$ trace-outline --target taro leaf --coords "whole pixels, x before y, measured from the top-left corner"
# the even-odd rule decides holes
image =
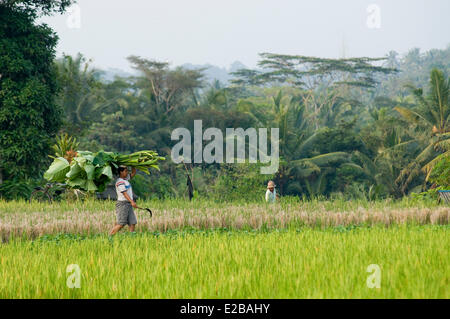
[[[115,160],[115,156],[114,153],[110,152],[99,151],[96,155],[92,162],[94,165],[99,166],[104,166],[114,161]]]
[[[86,184],[87,180],[84,178],[80,177],[72,180],[67,180],[67,185],[74,188],[85,189],[86,189]]]
[[[86,163],[84,166],[84,171],[85,169],[87,179],[89,180],[93,180],[94,178],[94,173],[95,169],[94,165],[90,164],[91,163]]]
[[[92,163],[94,159],[94,156],[92,155],[86,155],[83,157],[87,160],[85,161]]]
[[[53,162],[49,168],[44,174],[44,178],[49,181],[54,182],[61,182],[61,183],[65,182],[65,177],[66,173],[70,170],[70,166],[68,161],[64,158],[60,157],[57,157]]]
[[[87,180],[86,185],[86,186],[85,190],[90,191],[96,191],[98,189],[94,182],[91,180]]]
[[[94,175],[96,180],[100,178],[105,177],[109,179],[112,179],[113,177],[111,166],[107,165],[103,167],[96,167],[95,169],[95,173]]]
[[[104,154],[105,153],[101,151],[99,152],[98,152],[94,159],[93,158],[92,164],[96,166],[104,166],[106,162]]]
[[[98,179],[94,181],[95,185],[97,186],[98,192],[102,192],[106,189],[106,185],[109,183],[103,178],[99,179]]]
[[[94,181],[98,188],[98,192],[102,192],[106,189],[106,185],[110,183],[113,177],[111,167],[107,165],[103,167],[97,167],[95,170],[95,179]]]
[[[101,177],[95,180],[95,184],[97,185],[98,189],[99,192],[103,192],[106,188],[106,187],[110,182],[111,180],[107,177],[105,175],[101,175]]]
[[[101,172],[101,175],[107,176],[109,179],[113,179],[113,176],[111,167],[108,165],[109,166],[105,166]]]
[[[79,165],[79,166],[83,168],[86,162],[86,158],[83,156],[78,156],[73,159],[73,160],[77,162]]]
[[[106,189],[106,185],[104,184],[100,184],[99,186],[96,182],[97,188],[97,192],[103,193],[102,192]]]
[[[66,175],[67,178],[72,180],[77,178],[81,175],[82,169],[78,164],[77,162],[74,162],[70,168],[70,170]]]
[[[96,180],[99,179],[102,174],[102,172],[104,169],[104,167],[96,166],[98,167],[95,167],[94,175],[94,179]]]
[[[77,151],[77,153],[83,157],[90,156],[94,155],[93,154],[92,152],[88,151]]]
[[[92,163],[95,167],[99,167],[104,165],[105,163],[103,159],[101,158],[99,158],[96,156],[93,161]]]

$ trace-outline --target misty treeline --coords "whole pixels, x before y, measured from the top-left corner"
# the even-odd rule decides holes
[[[28,37],[37,48],[54,47],[50,51],[18,53],[13,26],[2,25],[1,49],[15,48],[0,55],[1,90],[0,131],[2,148],[0,152],[0,195],[6,198],[23,197],[36,185],[45,183],[41,176],[48,166],[56,136],[67,134],[77,139],[79,150],[103,150],[127,153],[145,149],[154,150],[169,159],[160,164],[161,170],[148,176],[139,175],[133,180],[135,192],[142,197],[187,197],[187,174],[192,181],[195,195],[222,200],[245,199],[263,199],[266,182],[272,178],[282,196],[363,198],[370,200],[389,197],[396,198],[433,189],[449,188],[450,116],[449,95],[450,47],[422,52],[414,48],[402,56],[393,51],[380,58],[351,58],[333,59],[269,53],[260,53],[257,69],[242,69],[234,72],[231,83],[206,82],[202,69],[187,69],[149,58],[130,55],[127,59],[137,75],[106,80],[104,71],[94,68],[92,62],[81,54],[54,58],[55,35],[48,29],[31,25]],[[171,148],[177,141],[170,140],[174,128],[183,127],[193,131],[194,120],[203,120],[203,128],[218,127],[225,134],[226,128],[279,128],[280,168],[274,175],[261,175],[259,164],[175,164],[170,159]],[[0,17],[28,22],[33,21],[29,14],[16,9],[10,12],[2,11]],[[46,36],[48,43],[39,43]]]

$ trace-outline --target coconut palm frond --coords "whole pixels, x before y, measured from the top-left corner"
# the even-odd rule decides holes
[[[317,179],[313,181],[305,180],[305,185],[309,194],[309,196],[313,197],[321,194],[325,191],[326,185],[326,176],[327,172],[323,172]]]
[[[445,152],[450,150],[450,137],[449,139],[438,141],[434,146],[436,151],[440,150]]]
[[[441,122],[445,117],[447,117],[450,111],[449,106],[449,82],[445,80],[445,77],[443,73],[437,69],[432,69],[430,77],[430,86],[431,90],[429,98],[436,107],[437,112],[438,111]],[[440,128],[442,128],[445,123],[440,123]]]
[[[351,169],[355,172],[360,174],[367,175],[367,171],[363,169],[364,168],[354,163],[344,163],[339,167],[344,168],[346,167]]]
[[[416,161],[419,163],[422,163],[429,160],[430,158],[431,157],[436,153],[434,149],[434,144],[430,144],[416,157]]]
[[[425,180],[428,181],[432,171],[436,164],[441,160],[446,157],[450,157],[450,150],[438,156],[425,165],[422,169],[422,171],[426,173],[426,177]]]
[[[358,151],[356,151],[352,154],[361,162],[363,170],[375,173],[377,170],[377,168],[373,161],[367,156],[364,154]]]
[[[331,153],[323,154],[307,159],[310,161],[315,164],[319,166],[324,166],[334,162],[340,162],[349,161],[349,154],[345,152],[333,152]]]
[[[401,171],[399,175],[395,181],[396,183],[401,185],[401,189],[403,193],[405,193],[408,187],[413,180],[415,178],[420,175],[421,171],[421,165],[415,161],[414,161]]]
[[[317,165],[305,159],[301,159],[303,160],[292,161],[290,165],[294,165],[289,170],[289,174],[293,175],[297,178],[305,178],[310,176],[321,172],[321,168]]]
[[[406,108],[404,107],[398,106],[394,108],[397,112],[409,122],[414,124],[418,124],[422,121],[419,120],[421,120],[427,123],[428,125],[433,126],[433,124],[425,117],[421,114],[412,110]]]
[[[386,148],[380,152],[382,153],[406,146],[410,145],[411,144],[417,143],[417,140],[413,139],[405,142],[400,143],[388,148]]]
[[[316,132],[310,136],[302,143],[298,149],[298,154],[303,154],[309,151],[315,144],[318,137],[318,133]]]

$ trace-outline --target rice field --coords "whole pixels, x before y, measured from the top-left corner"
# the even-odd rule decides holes
[[[105,236],[61,238],[51,237],[35,241],[13,241],[0,247],[0,298],[252,298],[449,298],[449,239],[447,226],[403,226],[323,230],[310,228],[294,230],[261,232],[257,231],[210,231],[127,234],[123,233],[112,239]],[[74,271],[66,268],[73,263],[79,266],[79,288],[68,288],[67,282]],[[368,284],[374,274],[368,265],[376,265],[379,269],[379,287]]]
[[[137,204],[153,209],[154,215],[152,219],[143,212],[138,212],[137,233],[122,232],[113,237],[106,235],[115,220],[114,203],[106,201],[63,202],[50,204],[19,202],[0,202],[0,298],[449,298],[449,254],[450,242],[448,222],[450,207],[440,204],[405,200],[399,201],[299,201],[287,199],[280,204],[268,205],[257,203],[217,203],[209,201],[186,202],[177,200],[151,201]]]

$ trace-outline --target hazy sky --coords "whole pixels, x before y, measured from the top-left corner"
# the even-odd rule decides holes
[[[62,53],[73,54],[80,52],[93,59],[96,66],[129,69],[126,57],[133,54],[149,58],[168,61],[175,65],[186,63],[202,64],[209,63],[225,67],[238,60],[250,67],[256,66],[259,52],[269,52],[338,58],[345,52],[345,56],[384,56],[390,49],[403,53],[411,48],[419,47],[423,50],[434,48],[445,48],[450,42],[450,0],[238,0],[93,0],[78,0],[79,16],[76,9],[61,16],[48,17],[43,20],[54,28],[59,35],[58,56]]]

